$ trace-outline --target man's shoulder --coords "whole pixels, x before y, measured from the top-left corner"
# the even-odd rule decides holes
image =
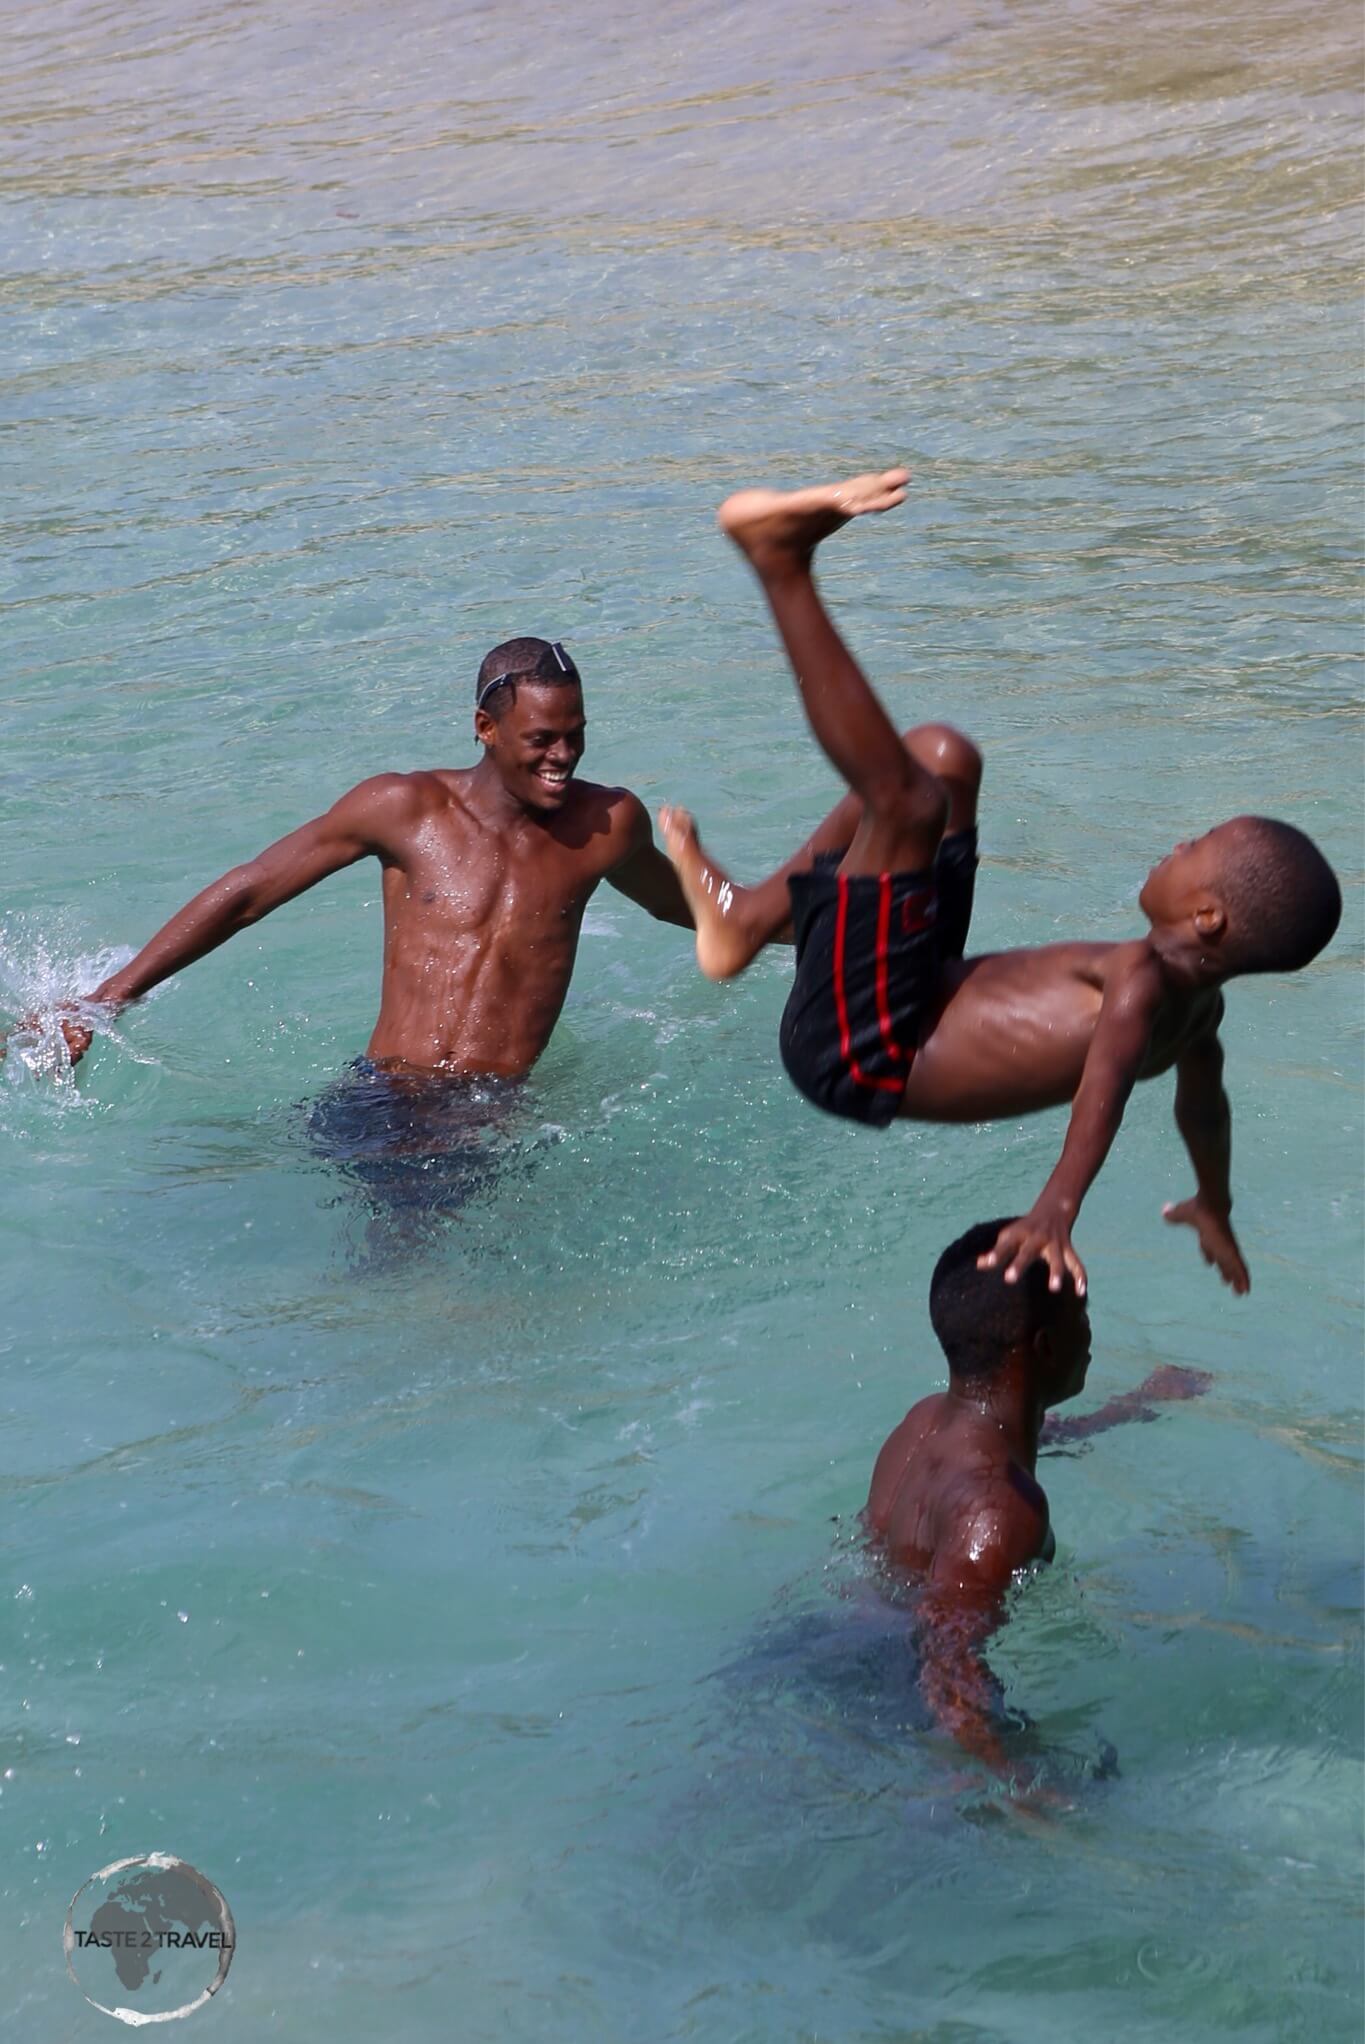
[[[649,820],[643,801],[629,789],[623,786],[596,783],[576,778],[573,784],[575,791],[583,800],[618,818]]]
[[[410,771],[385,771],[369,777],[353,786],[340,800],[347,805],[374,811],[395,813],[424,811],[450,796],[450,783],[459,777],[448,771],[419,769]]]
[[[577,780],[573,783],[575,798],[573,816],[591,826],[595,834],[607,834],[612,852],[624,857],[650,839],[652,835],[648,812],[642,800],[628,788]]]
[[[328,815],[333,825],[364,840],[381,856],[403,856],[414,831],[435,812],[451,806],[451,792],[446,784],[452,777],[438,772],[420,770],[412,772],[382,772],[357,783],[336,801]]]

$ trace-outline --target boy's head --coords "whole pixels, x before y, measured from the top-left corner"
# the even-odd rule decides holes
[[[481,663],[475,691],[475,731],[505,788],[525,807],[550,814],[562,807],[585,746],[585,726],[579,670],[560,644],[526,636],[494,646]]]
[[[1334,872],[1310,838],[1288,823],[1244,815],[1220,825],[1195,840],[1180,844],[1151,871],[1138,899],[1154,930],[1183,944],[1197,956],[1202,976],[1215,982],[1246,973],[1298,970],[1328,944],[1341,917],[1341,894]]]
[[[977,1258],[992,1247],[1008,1218],[978,1224],[949,1246],[939,1258],[930,1285],[930,1319],[948,1360],[951,1378],[964,1385],[980,1387],[1013,1359],[1023,1360],[1045,1405],[1051,1406],[1077,1394],[1083,1386],[1091,1352],[1091,1333],[1087,1309],[1068,1275],[1059,1293],[1048,1290],[1048,1267],[1041,1261],[1032,1265],[1014,1285],[1007,1285],[999,1269],[977,1269]]]

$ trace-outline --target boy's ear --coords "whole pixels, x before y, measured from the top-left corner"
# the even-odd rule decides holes
[[[497,726],[495,721],[486,710],[476,708],[474,722],[475,736],[485,746],[495,742]]]
[[[1218,943],[1225,933],[1228,920],[1225,908],[1215,897],[1208,897],[1193,910],[1192,920],[1195,931],[1201,942]]]

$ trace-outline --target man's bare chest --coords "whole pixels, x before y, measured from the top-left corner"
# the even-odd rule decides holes
[[[549,836],[508,838],[444,817],[420,828],[403,850],[402,860],[386,866],[384,878],[385,908],[389,919],[452,935],[511,927],[533,935],[575,934],[585,906],[601,876],[601,863],[586,851],[566,846]]]

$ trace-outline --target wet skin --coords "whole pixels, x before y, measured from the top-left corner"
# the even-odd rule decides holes
[[[886,1440],[876,1462],[863,1522],[889,1566],[914,1578],[921,1592],[916,1605],[922,1692],[940,1725],[964,1748],[1003,1774],[1009,1767],[993,1718],[998,1689],[981,1655],[986,1640],[1005,1619],[1005,1595],[1016,1571],[1052,1557],[1054,1544],[1046,1496],[1034,1473],[1040,1443],[1083,1439],[1129,1420],[1153,1420],[1155,1402],[1199,1397],[1212,1380],[1204,1373],[1165,1365],[1138,1387],[1082,1419],[1048,1423],[1046,1413],[1083,1390],[1092,1348],[1085,1304],[1070,1287],[1058,1296],[1046,1329],[1004,1354],[991,1375],[967,1379],[950,1374],[949,1387],[918,1402]]]
[[[380,775],[353,789],[324,814],[213,883],[170,920],[134,960],[88,997],[114,1012],[325,877],[369,855],[381,861],[385,929],[380,1010],[367,1054],[386,1066],[458,1074],[521,1075],[536,1061],[551,1035],[571,979],[583,913],[596,887],[605,880],[657,918],[692,927],[673,869],[654,846],[647,812],[630,792],[575,780],[586,730],[580,689],[521,682],[500,721],[477,711],[476,732],[486,751],[476,767]],[[75,1017],[63,1026],[74,1058],[89,1045],[90,1030]]]
[[[1203,1256],[1239,1294],[1249,1290],[1249,1277],[1230,1223],[1230,1121],[1218,1034],[1229,922],[1222,877],[1236,865],[1245,819],[1234,819],[1174,851],[1151,872],[1139,898],[1149,933],[1124,944],[1064,943],[944,963],[936,1004],[921,1030],[898,1112],[909,1118],[950,1122],[1013,1116],[1071,1102],[1071,1118],[1060,1159],[1029,1213],[1010,1226],[981,1261],[1015,1283],[1034,1260],[1046,1261],[1054,1291],[1068,1278],[1083,1292],[1087,1276],[1071,1238],[1076,1215],[1117,1134],[1128,1096],[1136,1082],[1176,1068],[1176,1121],[1196,1171],[1196,1194],[1165,1209],[1166,1219],[1194,1227]],[[944,834],[973,822],[981,759],[964,735],[929,725],[901,737],[835,627],[814,584],[812,565],[818,545],[851,520],[884,512],[903,502],[909,474],[895,468],[799,491],[745,490],[721,505],[718,522],[755,571],[779,634],[813,735],[851,790],[840,810],[848,834],[833,838],[833,817],[795,860],[755,888],[738,887],[703,847],[688,813],[667,807],[659,820],[696,921],[698,962],[709,977],[729,978],[784,931],[789,907],[778,888],[817,849],[841,849],[841,876],[929,873]],[[965,789],[961,769],[970,757],[977,763]],[[940,762],[957,762],[958,788]],[[932,744],[916,743],[917,733],[938,732]]]
[[[1146,945],[1141,939],[1131,944],[1071,942],[983,955],[945,965],[940,995],[921,1036],[900,1112],[907,1118],[947,1122],[975,1121],[1033,1112],[1067,1103],[1076,1097],[1106,996],[1140,966]],[[1182,1052],[1216,1027],[1223,1005],[1217,988],[1162,987],[1152,1007],[1148,1034],[1134,1078],[1141,1081],[1170,1072]]]
[[[950,1375],[948,1390],[919,1400],[885,1442],[875,1466],[863,1523],[891,1567],[916,1579],[921,1691],[937,1722],[958,1744],[1003,1776],[1009,1761],[994,1721],[998,1689],[982,1656],[983,1645],[1004,1618],[1004,1598],[1014,1572],[1050,1555],[1052,1540],[1046,1496],[1033,1475],[1044,1411],[1083,1388],[1090,1354],[1090,1330],[1084,1304],[1070,1291],[1058,1298],[1049,1328],[1008,1351],[989,1377],[964,1379]]]
[[[885,1442],[876,1462],[865,1517],[891,1562],[952,1590],[1003,1590],[1013,1572],[1040,1557],[1051,1541],[1046,1497],[1033,1476],[1045,1412],[1083,1390],[1091,1353],[1090,1327],[1084,1304],[1071,1289],[1058,1297],[1050,1326],[1028,1345],[1008,1352],[988,1379],[950,1378],[949,1389],[919,1400]]]

